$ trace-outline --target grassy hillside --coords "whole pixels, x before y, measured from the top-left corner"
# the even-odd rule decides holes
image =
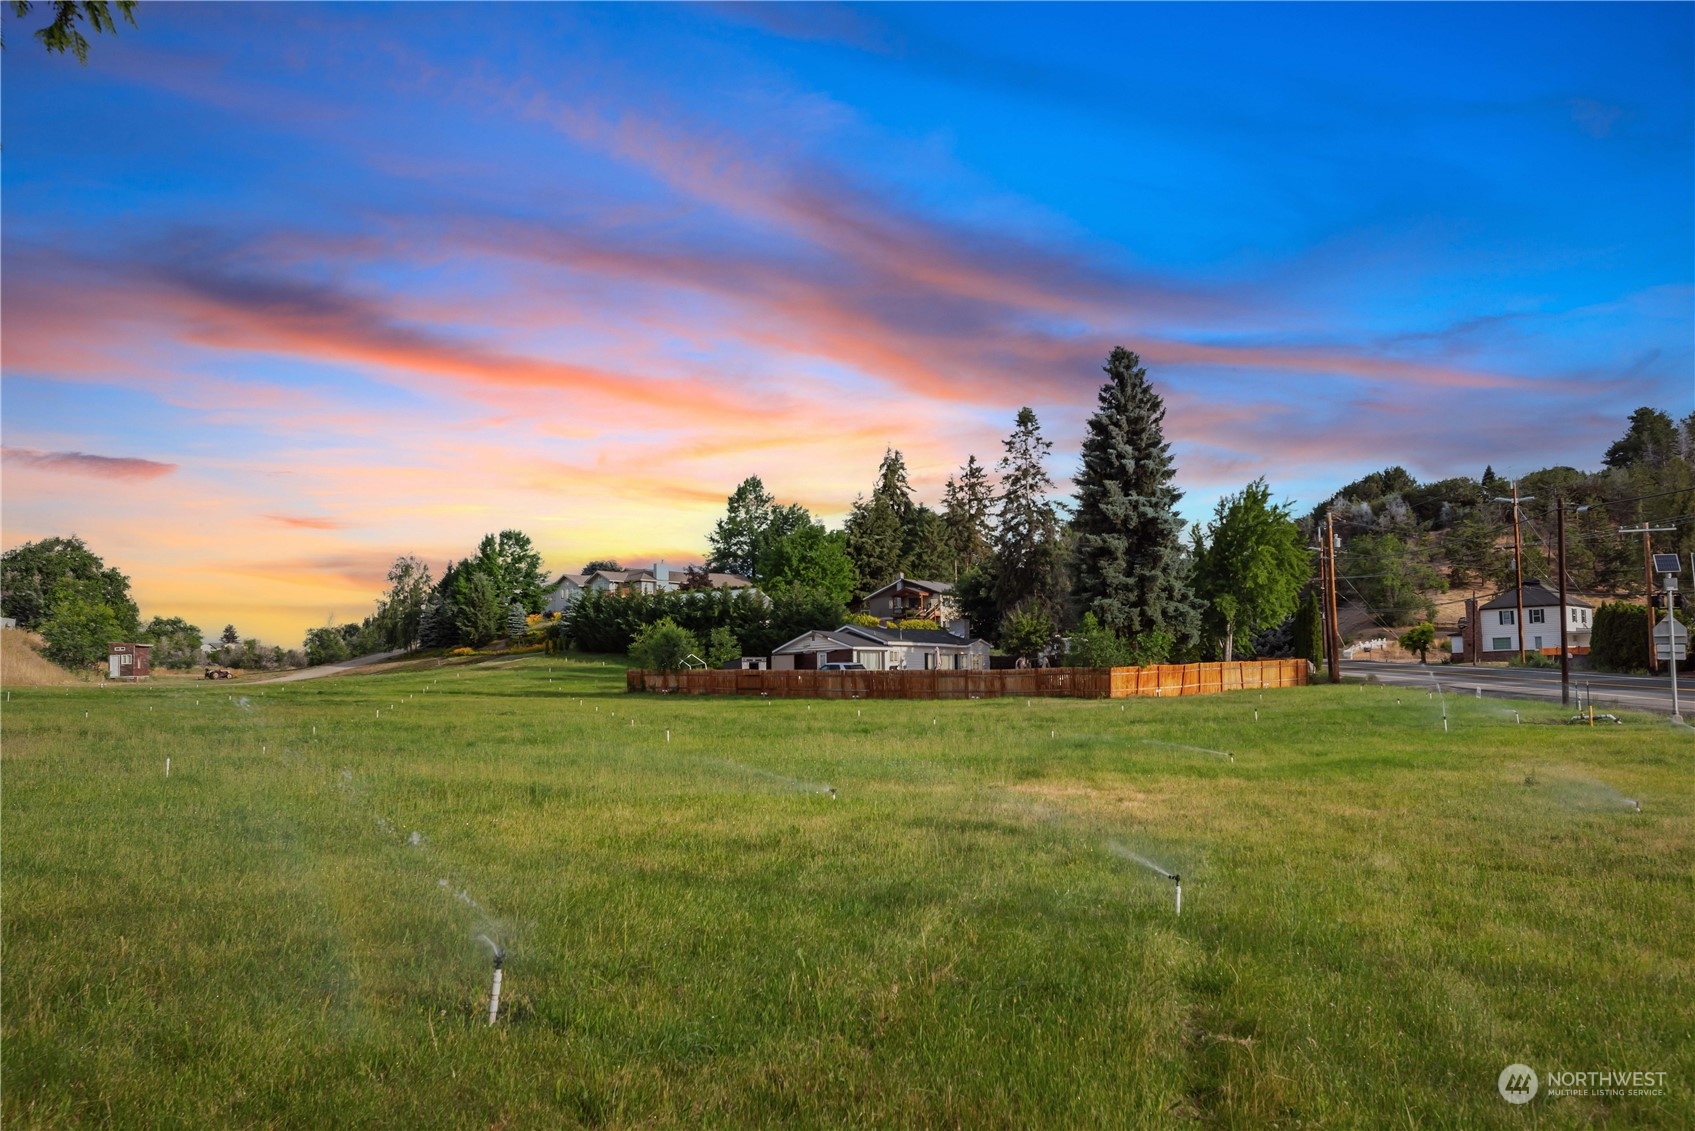
[[[39,635],[19,629],[0,629],[0,686],[12,688],[35,686],[62,686],[78,682],[75,677],[39,654],[44,643]]]
[[[1449,697],[1450,733],[1424,694],[1354,685],[1173,701],[784,702],[625,695],[615,665],[532,656],[507,662],[276,685],[17,690],[4,710],[4,1121],[6,1126],[767,1127],[1328,1127],[1687,1126],[1695,1122],[1695,825],[1690,732],[1643,717],[1609,730],[1552,726],[1552,708]],[[1499,1099],[1496,1075],[1515,1060],[1545,1071],[1665,1071],[1665,1096],[1537,1098],[1527,1113]],[[503,1021],[485,1026],[489,958],[479,934],[508,948]],[[1183,916],[1173,915],[1172,884],[1131,857],[1183,875]]]

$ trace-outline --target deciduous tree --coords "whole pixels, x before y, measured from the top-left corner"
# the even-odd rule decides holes
[[[1221,639],[1223,661],[1233,661],[1237,633],[1249,634],[1282,622],[1296,610],[1300,591],[1312,575],[1312,562],[1286,506],[1270,503],[1270,490],[1262,477],[1247,485],[1241,492],[1220,499],[1195,562],[1195,586],[1197,594],[1209,603],[1208,616]]]

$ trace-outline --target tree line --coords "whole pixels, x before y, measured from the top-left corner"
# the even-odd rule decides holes
[[[619,599],[586,594],[561,631],[585,650],[626,651],[647,627],[666,622],[701,644],[715,629],[728,629],[750,654],[761,654],[804,631],[839,627],[851,604],[900,576],[951,583],[974,632],[1019,657],[1056,659],[1061,637],[1072,640],[1072,661],[1111,664],[1251,653],[1253,636],[1292,617],[1312,566],[1300,529],[1262,480],[1221,501],[1211,521],[1185,538],[1169,445],[1163,437],[1164,406],[1135,353],[1119,347],[1107,359],[1095,414],[1089,420],[1071,502],[1057,501],[1047,463],[1053,448],[1032,408],[1020,408],[993,472],[972,453],[946,483],[937,509],[915,498],[902,452],[887,449],[868,493],[855,499],[840,530],[830,530],[799,504],[779,504],[757,475],[738,484],[709,536],[708,569],[750,577],[762,592],[704,602],[688,594]]]
[[[233,625],[226,625],[216,648],[209,654],[203,650],[203,631],[180,616],[156,616],[144,621],[130,591],[130,578],[95,554],[79,537],[52,537],[20,545],[0,556],[0,613],[15,620],[18,626],[42,635],[47,658],[71,670],[82,670],[104,663],[110,642],[120,641],[151,644],[151,665],[165,669],[186,670],[207,661],[256,671],[303,665],[303,653],[263,646],[257,638],[241,639]]]

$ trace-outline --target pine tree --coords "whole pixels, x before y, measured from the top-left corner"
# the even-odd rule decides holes
[[[1073,527],[1078,539],[1072,560],[1073,602],[1077,613],[1093,612],[1102,624],[1130,638],[1156,631],[1170,632],[1179,650],[1193,645],[1199,636],[1200,610],[1192,592],[1180,536],[1184,523],[1174,510],[1181,494],[1172,484],[1174,469],[1163,433],[1164,403],[1149,383],[1137,355],[1120,347],[1113,350],[1104,369],[1109,379],[1100,390],[1098,412],[1087,422]]]
[[[915,529],[917,507],[913,504],[903,456],[899,451],[887,449],[870,499],[857,498],[844,527],[847,538],[847,551],[855,566],[858,581],[854,597],[859,599],[892,580],[905,569],[917,533]]]
[[[1044,606],[1053,591],[1059,541],[1057,508],[1047,496],[1054,486],[1043,463],[1053,444],[1041,436],[1036,414],[1026,405],[1017,414],[1015,430],[1004,443],[1005,452],[997,467],[1002,487],[995,544],[996,608],[1003,617],[1015,607],[1033,600]]]
[[[953,559],[954,573],[950,580],[957,582],[964,573],[988,561],[993,549],[990,521],[994,500],[988,470],[971,455],[957,477],[950,477],[944,490],[942,520]]]

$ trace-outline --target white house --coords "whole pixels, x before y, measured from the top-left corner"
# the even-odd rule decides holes
[[[1565,618],[1568,648],[1588,650],[1593,626],[1593,605],[1569,595],[1562,610],[1558,593],[1536,578],[1525,581],[1522,592],[1524,624],[1518,624],[1519,596],[1513,589],[1503,592],[1469,614],[1460,634],[1451,640],[1451,647],[1458,656],[1489,661],[1507,660],[1518,656],[1522,634],[1525,649],[1536,652],[1550,651],[1557,656],[1560,643],[1560,616]]]
[[[834,631],[813,630],[772,650],[772,670],[815,670],[821,663],[858,663],[870,670],[986,670],[989,666],[990,645],[985,641],[940,630],[907,630],[846,624]]]

